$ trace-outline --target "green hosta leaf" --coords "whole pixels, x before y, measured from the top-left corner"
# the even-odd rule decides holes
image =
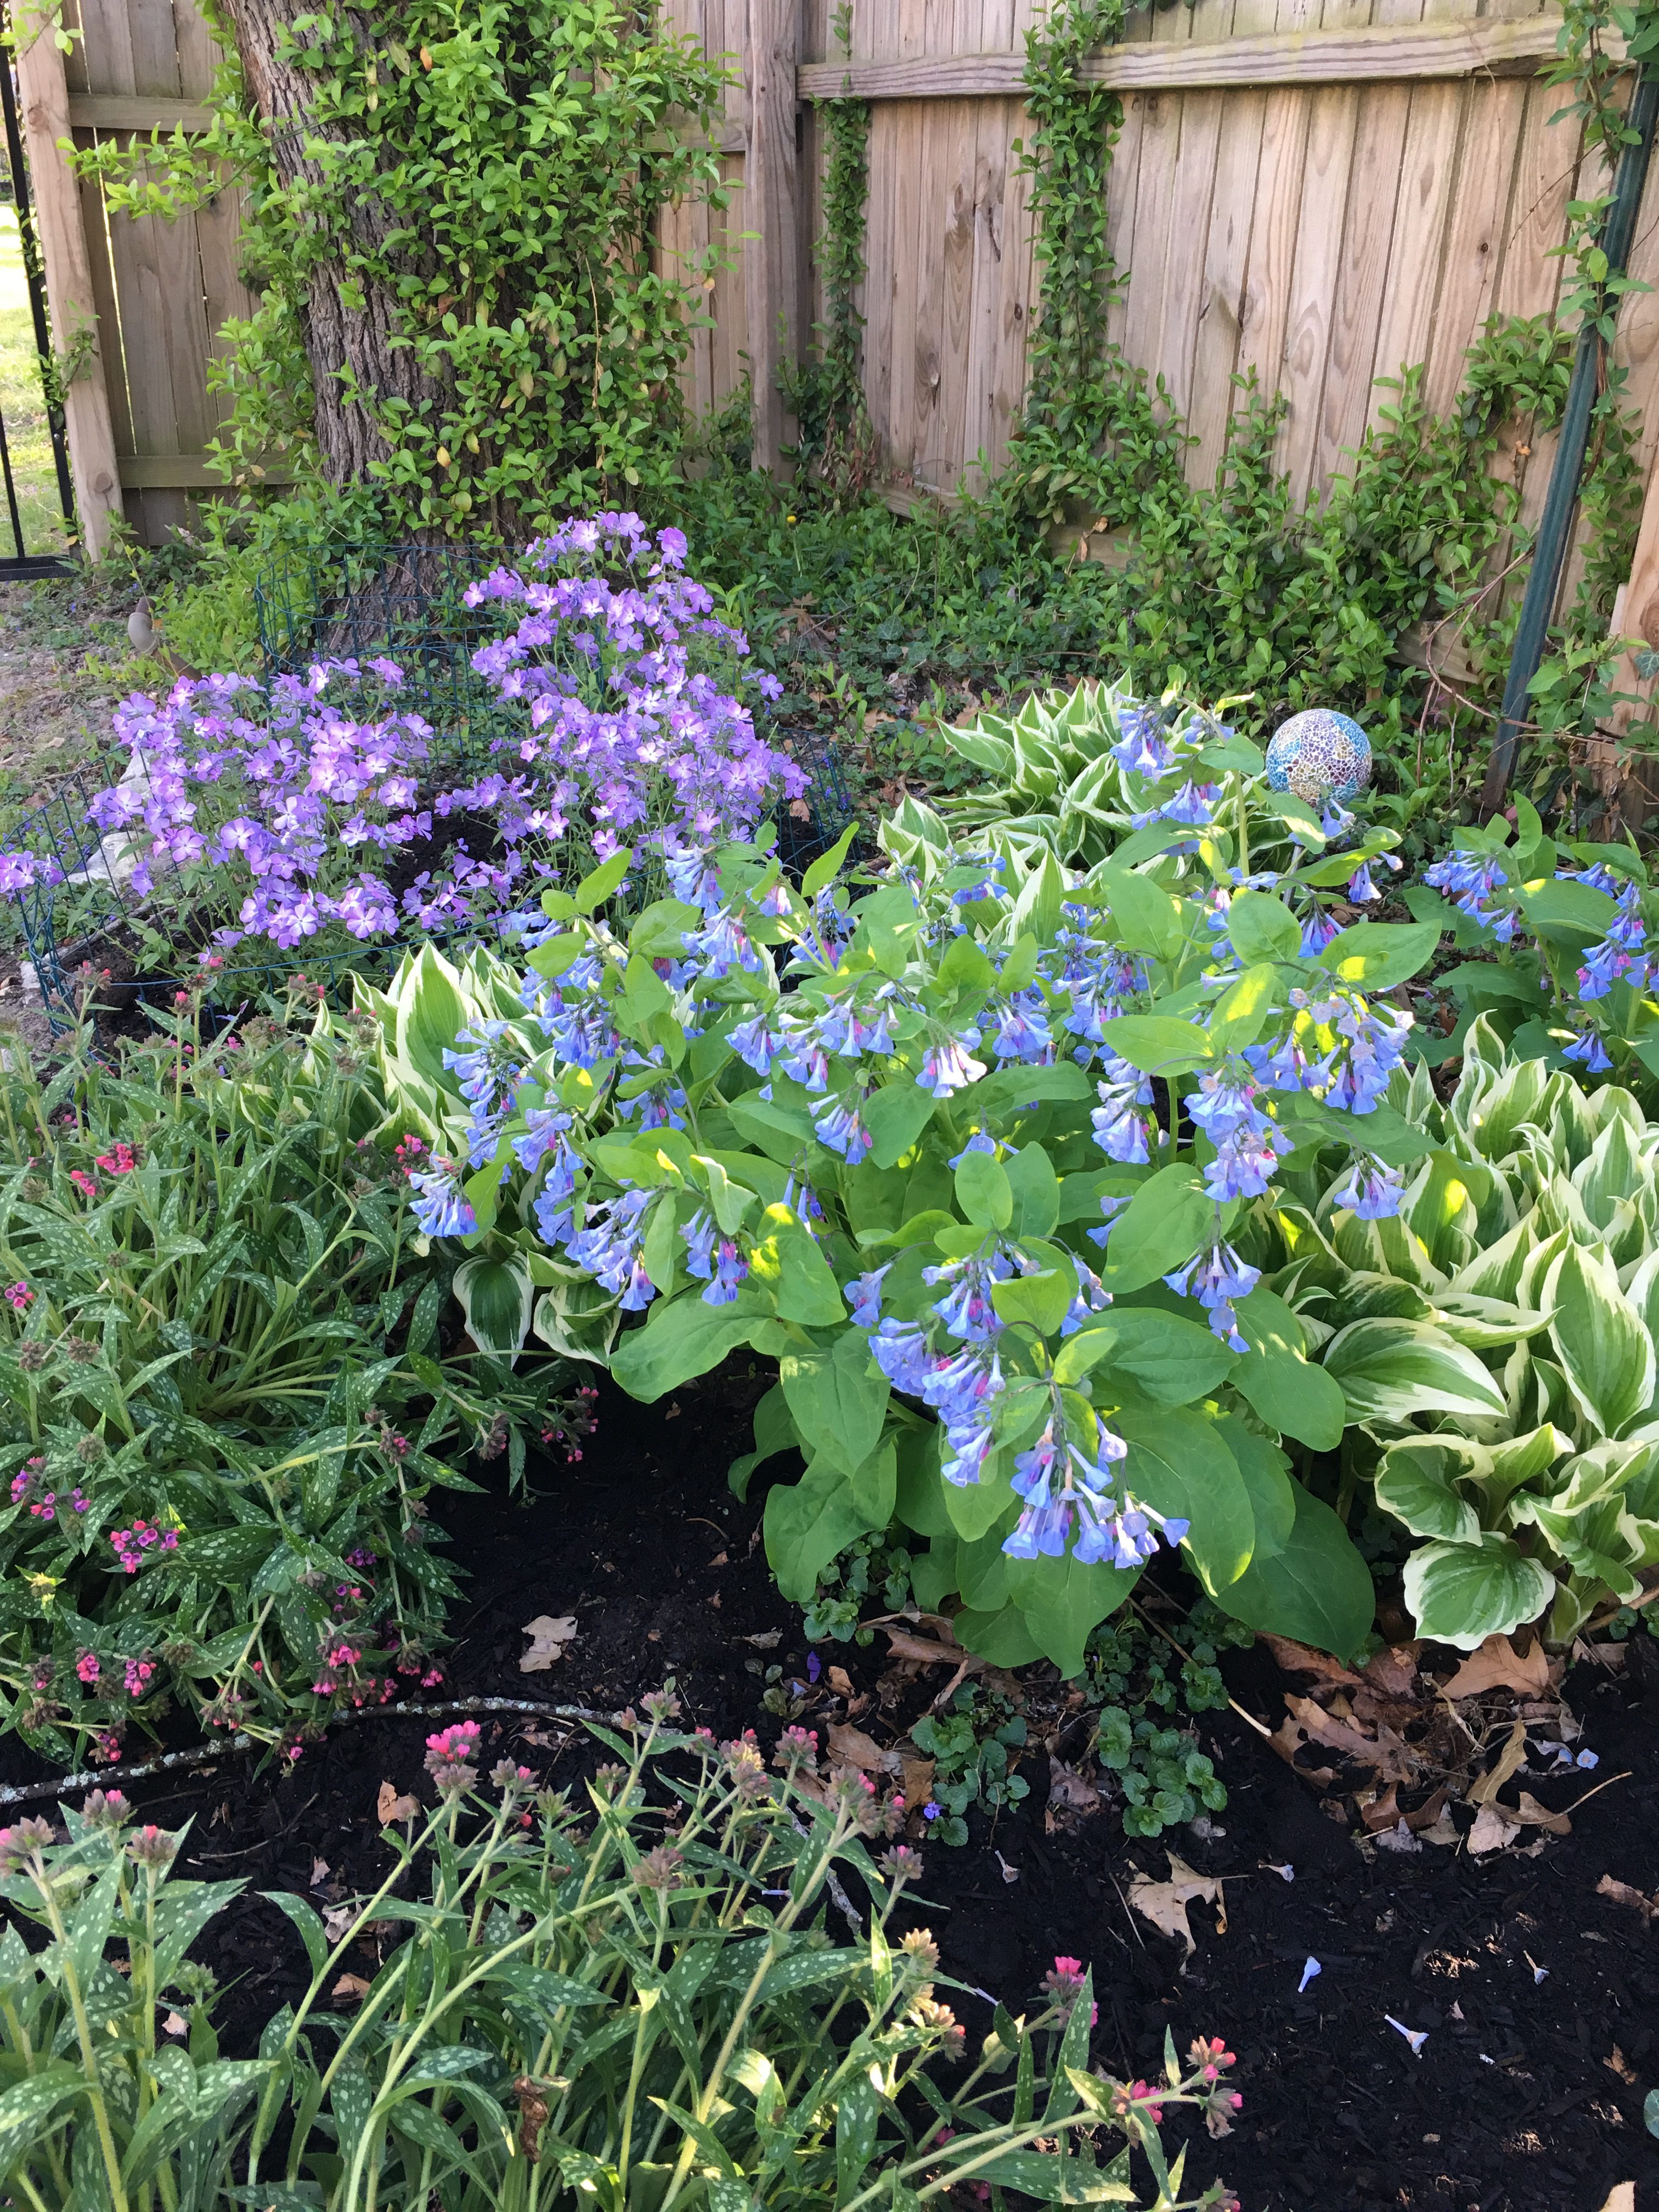
[[[1250,1561],[1255,1534],[1249,1491],[1218,1424],[1182,1409],[1155,1413],[1121,1411],[1111,1415],[1108,1424],[1129,1446],[1122,1468],[1123,1487],[1164,1516],[1185,1517],[1192,1524],[1182,1547],[1203,1584],[1212,1595],[1236,1580]]]
[[[1426,1322],[1396,1319],[1368,1319],[1354,1322],[1340,1331],[1324,1349],[1322,1367],[1343,1390],[1351,1423],[1375,1419],[1402,1424],[1419,1415],[1502,1415],[1507,1409],[1503,1392],[1484,1364],[1441,1330]]]
[[[528,1264],[517,1255],[505,1261],[474,1256],[462,1262],[455,1270],[452,1287],[463,1311],[469,1335],[480,1349],[514,1364],[528,1338],[537,1291]]]
[[[1416,1535],[1462,1544],[1478,1543],[1480,1533],[1480,1517],[1473,1504],[1455,1487],[1457,1478],[1472,1473],[1488,1456],[1480,1448],[1445,1438],[1411,1438],[1391,1445],[1383,1455],[1374,1481],[1377,1503]]]
[[[785,1352],[780,1359],[780,1380],[795,1428],[817,1455],[826,1455],[850,1473],[869,1457],[879,1442],[890,1395],[889,1382],[872,1364],[867,1340],[859,1330],[841,1331],[830,1348],[805,1347]]]
[[[1553,1312],[1549,1328],[1561,1367],[1575,1400],[1600,1434],[1614,1437],[1652,1401],[1656,1369],[1653,1343],[1636,1308],[1624,1296],[1611,1263],[1600,1262],[1575,1242],[1562,1253],[1545,1281],[1544,1306]]]
[[[455,1097],[455,1078],[445,1067],[441,1054],[454,1046],[467,1017],[458,971],[430,945],[424,945],[397,981],[396,1054],[440,1091]]]
[[[1289,1539],[1276,1556],[1255,1558],[1237,1580],[1215,1592],[1215,1601],[1223,1610],[1261,1632],[1280,1634],[1346,1660],[1359,1652],[1370,1629],[1376,1606],[1376,1593],[1368,1567],[1334,1510],[1299,1485],[1293,1485],[1295,1516]]]
[[[1419,1634],[1467,1651],[1475,1650],[1489,1635],[1506,1633],[1538,1618],[1554,1596],[1555,1579],[1541,1560],[1523,1555],[1510,1538],[1487,1532],[1477,1545],[1431,1542],[1413,1552],[1404,1570],[1405,1597]]]

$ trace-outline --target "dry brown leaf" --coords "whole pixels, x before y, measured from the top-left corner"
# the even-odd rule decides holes
[[[1631,1906],[1641,1912],[1645,1923],[1659,1916],[1659,1900],[1650,1899],[1639,1889],[1605,1874],[1596,1886],[1596,1894],[1605,1896],[1614,1901]]]
[[[188,2033],[188,2022],[175,2010],[169,2010],[166,2014],[162,2023],[164,2031],[168,2036],[183,2037]]]
[[[382,1780],[377,1800],[377,1814],[380,1824],[384,1826],[411,1820],[417,1816],[420,1809],[418,1801],[411,1795],[399,1795],[392,1781]]]
[[[1639,2077],[1626,2058],[1619,2045],[1615,2042],[1610,2056],[1602,2061],[1604,2066],[1623,2081],[1634,2086]]]
[[[830,1755],[833,1764],[868,1772],[897,1772],[902,1771],[902,1760],[896,1751],[883,1750],[866,1733],[849,1724],[831,1724],[827,1732]]]
[[[1374,1739],[1349,1723],[1328,1713],[1313,1699],[1288,1693],[1285,1701],[1288,1711],[1312,1739],[1338,1752],[1358,1765],[1372,1767],[1383,1781],[1410,1781],[1419,1771],[1419,1761],[1403,1740],[1392,1729],[1380,1727]]]
[[[1524,1790],[1519,1793],[1518,1817],[1525,1824],[1537,1826],[1553,1834],[1565,1836],[1571,1833],[1571,1820],[1565,1811],[1557,1812],[1542,1805]],[[1508,1809],[1499,1807],[1500,1812]]]
[[[577,1623],[572,1616],[556,1618],[544,1614],[524,1625],[522,1632],[533,1640],[519,1662],[521,1673],[548,1671],[562,1655],[565,1648],[577,1633]]]
[[[1516,1808],[1494,1800],[1481,1804],[1468,1838],[1468,1849],[1474,1855],[1508,1845],[1523,1826],[1534,1826],[1559,1837],[1572,1833],[1570,1815],[1545,1808],[1528,1791],[1521,1791]]]
[[[1226,1924],[1224,1889],[1219,1879],[1200,1875],[1174,1852],[1166,1852],[1171,1874],[1170,1881],[1158,1884],[1145,1875],[1136,1875],[1128,1890],[1129,1904],[1163,1933],[1183,1941],[1188,1956],[1197,1948],[1188,1919],[1188,1906],[1195,1900],[1212,1904],[1217,1909],[1217,1933],[1225,1933]]]
[[[341,1976],[335,1984],[332,1993],[335,2000],[349,2002],[359,2002],[368,1993],[371,1984],[369,1981],[359,1976],[348,1973]]]
[[[1474,1696],[1496,1686],[1508,1687],[1523,1697],[1542,1697],[1549,1687],[1548,1663],[1542,1644],[1535,1640],[1525,1656],[1517,1654],[1507,1636],[1492,1635],[1462,1662],[1452,1676],[1441,1686],[1442,1693],[1451,1702]]]
[[[854,1687],[849,1676],[844,1668],[837,1665],[831,1665],[827,1671],[827,1678],[832,1690],[844,1698],[851,1698],[854,1693]]]
[[[310,1881],[310,1887],[313,1889],[319,1887],[327,1881],[331,1872],[329,1863],[320,1856],[313,1855]]]
[[[356,1925],[359,1916],[359,1906],[349,1903],[329,1910],[323,1914],[325,1932],[331,1948],[338,1945]]]
[[[1490,1804],[1495,1801],[1498,1792],[1514,1775],[1524,1762],[1526,1751],[1527,1722],[1518,1718],[1512,1725],[1510,1735],[1496,1764],[1472,1785],[1467,1794],[1468,1802],[1477,1806]]]
[[[1417,1693],[1419,1678],[1417,1647],[1415,1644],[1389,1645],[1370,1657],[1362,1671],[1365,1680],[1373,1691],[1385,1697],[1413,1699]]]
[[[1283,1673],[1314,1676],[1322,1680],[1346,1686],[1356,1686],[1363,1678],[1335,1658],[1290,1638],[1267,1633],[1258,1638],[1267,1646]]]
[[[1636,2212],[1636,2194],[1634,2183],[1626,2181],[1615,2185],[1601,2209],[1601,2212]]]
[[[766,1651],[775,1650],[781,1640],[782,1632],[775,1629],[744,1637],[741,1640],[757,1650]]]
[[[1322,1789],[1330,1787],[1335,1781],[1335,1769],[1327,1766],[1302,1767],[1297,1765],[1297,1754],[1310,1740],[1308,1733],[1293,1717],[1287,1717],[1268,1740],[1273,1747],[1298,1776]],[[1336,1808],[1336,1817],[1346,1820],[1340,1807]]]
[[[1499,1808],[1489,1803],[1481,1805],[1467,1839],[1468,1849],[1472,1856],[1479,1856],[1508,1848],[1520,1833],[1518,1825],[1503,1817]]]
[[[1091,1813],[1099,1808],[1101,1802],[1099,1792],[1083,1775],[1050,1754],[1050,1802],[1056,1802],[1071,1809],[1083,1813]]]
[[[907,1754],[901,1746],[901,1786],[906,1807],[913,1809],[926,1804],[932,1797],[935,1764],[933,1760]]]
[[[968,1673],[982,1672],[984,1661],[964,1654],[959,1647],[921,1638],[893,1626],[884,1626],[890,1643],[890,1656],[911,1660],[925,1666],[946,1664],[957,1668],[966,1660]]]

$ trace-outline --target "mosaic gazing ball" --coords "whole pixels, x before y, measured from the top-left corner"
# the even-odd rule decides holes
[[[1294,714],[1277,729],[1265,755],[1267,780],[1272,789],[1291,792],[1311,803],[1331,798],[1342,802],[1352,799],[1369,782],[1372,768],[1371,747],[1364,729],[1348,715],[1324,708],[1310,708]]]

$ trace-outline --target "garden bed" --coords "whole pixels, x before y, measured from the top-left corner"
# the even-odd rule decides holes
[[[1066,1826],[1048,1819],[1048,1757],[1036,1741],[1021,1766],[1031,1795],[991,1825],[975,1808],[966,1847],[929,1846],[912,1917],[936,1930],[972,2048],[990,2024],[985,1992],[1025,2010],[1057,1953],[1093,1966],[1100,2012],[1094,2052],[1113,2072],[1156,2076],[1164,2038],[1222,2033],[1238,2052],[1244,2111],[1232,2136],[1213,2144],[1196,2128],[1188,2182],[1223,2174],[1251,2212],[1304,2212],[1313,2205],[1476,2208],[1481,2212],[1595,2212],[1619,2181],[1659,2191],[1659,2147],[1642,2128],[1642,2085],[1651,2079],[1659,1941],[1632,1907],[1596,1892],[1603,1875],[1652,1891],[1659,1784],[1650,1755],[1659,1706],[1659,1650],[1636,1636],[1619,1671],[1577,1667],[1565,1686],[1611,1786],[1534,1856],[1431,1846],[1404,1856],[1357,1840],[1232,1711],[1204,1716],[1200,1733],[1230,1796],[1208,1832],[1130,1840],[1109,1806]],[[809,1662],[799,1613],[777,1595],[758,1539],[762,1498],[736,1503],[724,1479],[758,1386],[744,1356],[654,1408],[604,1388],[600,1431],[526,1513],[504,1496],[441,1501],[466,1581],[441,1698],[521,1698],[614,1709],[674,1675],[693,1723],[726,1737],[753,1726],[769,1748],[781,1723],[761,1706],[767,1667],[801,1678]],[[298,1935],[261,1890],[307,1893],[321,1910],[373,1887],[386,1870],[375,1801],[382,1781],[418,1792],[429,1718],[404,1717],[340,1726],[286,1773],[239,1759],[131,1787],[142,1817],[192,1826],[179,1870],[201,1879],[246,1878],[248,1893],[212,1923],[197,1952],[228,1986],[217,2014],[227,2054],[252,2050],[262,2022],[302,1991],[308,1972]],[[1226,1932],[1206,1905],[1192,1906],[1193,1958],[1127,1906],[1137,1873],[1165,1879],[1167,1844],[1198,1872],[1225,1877]],[[849,1716],[830,1670],[844,1668],[857,1723],[884,1741],[893,1733],[872,1693],[889,1662],[876,1644],[829,1644],[803,1724],[822,1730]],[[507,1751],[568,1785],[603,1755],[580,1727],[498,1714],[484,1721],[489,1756]],[[1273,1726],[1281,1718],[1280,1678],[1264,1647],[1228,1659],[1233,1695]],[[520,1673],[524,1624],[542,1613],[575,1620],[575,1637],[550,1672]],[[1530,1786],[1553,1810],[1586,1796],[1592,1778],[1576,1771]],[[1,1753],[8,1781],[45,1774],[12,1738]],[[1416,2056],[1386,2016],[1428,2038]]]

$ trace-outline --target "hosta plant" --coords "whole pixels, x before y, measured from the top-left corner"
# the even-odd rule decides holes
[[[550,922],[524,973],[482,954],[458,970],[429,948],[365,1003],[377,1013],[393,1112],[430,1138],[440,1164],[416,1179],[422,1224],[470,1249],[457,1277],[479,1340],[605,1351],[625,1389],[654,1401],[744,1346],[780,1363],[735,1481],[793,1447],[807,1460],[803,1480],[774,1484],[765,1507],[768,1554],[785,1594],[810,1600],[820,1569],[857,1537],[898,1522],[929,1541],[930,1601],[960,1593],[963,1640],[1001,1664],[1045,1655],[1075,1675],[1090,1629],[1119,1606],[1160,1541],[1179,1545],[1215,1600],[1241,1619],[1346,1652],[1370,1630],[1370,1577],[1331,1509],[1291,1476],[1280,1439],[1329,1450],[1347,1419],[1340,1389],[1305,1358],[1302,1328],[1250,1257],[1266,1194],[1293,1168],[1344,1212],[1385,1217],[1423,1140],[1381,1097],[1408,1043],[1409,1021],[1369,995],[1404,981],[1433,953],[1433,928],[1336,923],[1322,902],[1327,872],[1240,875],[1218,830],[1146,859],[1073,875],[1044,847],[933,843],[880,878],[838,881],[839,852],[791,886],[764,846],[731,847],[676,863],[675,891],[618,933],[600,915],[626,858],[544,902]]]
[[[34,2212],[82,2203],[117,2212],[228,2212],[232,2204],[335,2212],[884,2212],[949,2202],[965,2183],[1053,2203],[1140,2203],[1129,2171],[1132,2144],[1150,2166],[1160,2212],[1237,2212],[1223,2186],[1183,2193],[1185,2154],[1166,2165],[1156,2124],[1169,2106],[1194,2106],[1224,2136],[1240,2102],[1220,2041],[1199,2039],[1183,2067],[1166,2038],[1165,2081],[1120,2083],[1088,2069],[1092,1990],[1077,1960],[1057,1958],[1030,2015],[999,2007],[976,2053],[945,2002],[932,1936],[890,1922],[921,1861],[905,1845],[878,1853],[890,1812],[856,1774],[818,1784],[810,1738],[788,1731],[769,1772],[751,1736],[721,1746],[675,1730],[676,1700],[662,1692],[629,1736],[603,1735],[616,1756],[573,1801],[506,1759],[480,1784],[477,1723],[459,1723],[428,1740],[436,1808],[386,1832],[387,1876],[333,1940],[307,1900],[275,1893],[304,1940],[313,1972],[303,1997],[267,2022],[254,2059],[221,2059],[208,2015],[213,1979],[185,1955],[205,1921],[242,1887],[173,1880],[179,1837],[131,1826],[118,1795],[66,1813],[67,1843],[38,1817],[0,1832],[0,1895],[40,1931],[33,1949],[11,1928],[0,1946],[0,2169],[15,2201]],[[869,1929],[838,1945],[824,1923],[838,1867],[869,1900]],[[186,2035],[158,2042],[158,2000],[190,2006]],[[410,1927],[365,1980],[360,1942]]]
[[[1483,1017],[1466,1036],[1462,1080],[1443,1108],[1422,1069],[1395,1076],[1395,1102],[1431,1142],[1393,1218],[1366,1224],[1318,1201],[1282,1204],[1278,1219],[1288,1263],[1273,1278],[1348,1401],[1346,1486],[1371,1480],[1377,1503],[1420,1540],[1405,1566],[1405,1593],[1420,1632],[1462,1648],[1537,1620],[1553,1642],[1566,1643],[1594,1610],[1636,1597],[1659,1556],[1659,1136],[1630,1092],[1611,1084],[1588,1094],[1571,1074],[1509,1055]]]

